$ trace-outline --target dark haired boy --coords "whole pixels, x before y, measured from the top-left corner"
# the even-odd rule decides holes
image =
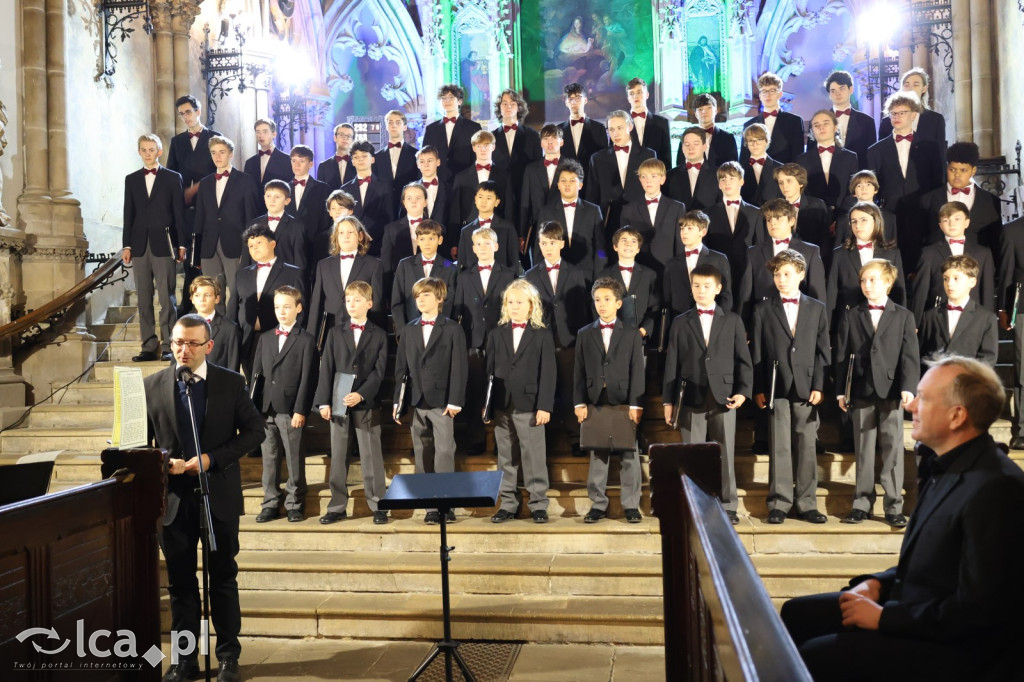
[[[808,181],[807,170],[795,163],[789,163],[777,168],[773,172],[783,198],[797,209],[795,233],[800,239],[818,246],[821,257],[826,269],[831,264],[832,246],[832,238],[830,227],[832,220],[832,213],[823,200],[805,193]]]
[[[598,206],[582,199],[581,192],[583,185],[583,168],[575,161],[566,158],[555,171],[555,194],[541,210],[538,217],[539,225],[553,221],[564,227],[566,237],[566,245],[562,254],[566,261],[580,268],[589,283],[606,262],[606,251],[602,213]],[[532,262],[539,262],[541,255],[538,241],[534,240]]]
[[[657,276],[654,270],[636,262],[644,239],[639,231],[627,226],[616,231],[612,238],[612,246],[617,256],[617,263],[608,266],[598,274],[597,279],[607,278],[618,282],[623,288],[623,306],[619,309],[618,317],[631,328],[637,328],[645,339],[652,337],[661,305],[661,293],[658,288]]]
[[[857,154],[859,170],[867,167],[867,149],[877,141],[874,119],[869,115],[853,108],[851,101],[854,86],[853,77],[849,72],[838,70],[829,74],[824,83],[824,88],[832,104],[832,109],[837,119],[838,130],[843,143],[843,147]],[[808,151],[814,146],[809,140]]]
[[[432,277],[444,281],[449,294],[442,307],[442,314],[446,317],[451,317],[456,290],[456,282],[459,270],[456,265],[442,257],[440,250],[443,240],[443,231],[441,225],[435,221],[427,219],[416,225],[416,239],[419,252],[400,261],[395,273],[391,297],[391,310],[396,336],[400,336],[408,321],[418,316],[415,299],[412,295],[413,285],[425,277]]]
[[[946,185],[935,189],[922,196],[922,207],[927,214],[928,228],[926,243],[935,243],[941,241],[943,236],[939,228],[939,211],[944,204],[956,201],[963,203],[969,211],[970,226],[967,234],[974,234],[978,243],[991,249],[994,258],[998,258],[999,236],[1003,228],[999,198],[973,182],[980,156],[978,146],[972,142],[958,142],[949,146],[946,152]]]
[[[388,140],[375,155],[374,172],[376,178],[385,182],[392,187],[392,215],[399,215],[403,190],[409,183],[414,182],[418,174],[417,161],[417,149],[406,141],[406,132],[408,128],[407,116],[402,110],[392,109],[385,116],[385,124]]]
[[[304,145],[294,145],[290,152],[291,165],[295,177],[291,180],[291,205],[294,216],[306,228],[306,263],[315,264],[328,255],[328,244],[332,223],[327,210],[327,201],[332,189],[325,183],[313,178],[310,174],[314,164],[313,150],[309,147]]]
[[[455,176],[452,182],[452,197],[449,209],[449,218],[446,225],[450,234],[454,234],[477,217],[476,200],[477,189],[485,181],[492,182],[498,201],[499,215],[510,220],[517,216],[511,206],[515,205],[513,198],[515,194],[507,167],[497,162],[493,157],[495,147],[494,136],[490,131],[479,130],[472,136],[472,146],[475,156],[475,162]]]
[[[511,89],[506,89],[500,93],[494,104],[494,114],[499,123],[491,132],[495,140],[494,163],[508,170],[512,193],[508,200],[519,200],[526,166],[542,157],[541,140],[537,131],[524,123],[525,119],[529,112],[529,106],[521,94]],[[516,221],[519,217],[513,212],[509,212],[505,214],[509,220]]]
[[[716,172],[719,192],[718,201],[704,211],[709,219],[708,231],[704,239],[709,249],[725,254],[729,260],[731,281],[734,286],[738,286],[746,269],[748,248],[767,239],[761,210],[741,199],[744,180],[744,170],[736,160],[722,163]]]
[[[774,176],[775,170],[783,164],[769,156],[767,152],[770,137],[766,126],[762,124],[752,124],[743,131],[744,149],[748,155],[747,160],[739,162],[744,169],[744,182],[742,190],[743,199],[753,205],[760,207],[768,201],[780,197],[781,193]]]
[[[521,245],[525,247],[525,243],[538,225],[540,211],[558,194],[557,183],[557,173],[561,159],[561,152],[564,142],[561,129],[553,124],[547,124],[540,131],[543,157],[526,165],[520,193],[518,223]]]
[[[762,105],[761,112],[744,123],[744,130],[754,124],[760,124],[766,126],[770,142],[766,152],[770,157],[783,164],[794,162],[797,156],[804,151],[804,132],[803,121],[801,117],[781,109],[781,99],[783,92],[783,80],[777,75],[767,71],[759,77],[757,82],[758,96]],[[747,163],[750,156],[749,150],[745,147],[740,156],[740,163]]]
[[[708,135],[704,129],[697,126],[692,126],[684,130],[680,144],[682,155],[677,166],[669,171],[665,191],[668,195],[684,204],[690,210],[701,210],[714,204],[717,200],[718,192],[715,174],[715,167],[706,161],[704,154]]]
[[[602,123],[586,116],[585,109],[588,99],[584,88],[579,82],[572,82],[563,87],[563,100],[569,112],[569,119],[559,125],[562,131],[565,143],[562,152],[563,157],[574,159],[584,168],[588,168],[590,157],[596,152],[608,146],[607,130]]]
[[[679,238],[682,245],[682,252],[667,263],[663,278],[663,300],[672,318],[693,307],[690,274],[699,265],[709,265],[715,267],[721,274],[723,285],[716,302],[726,310],[732,310],[734,300],[729,263],[725,254],[709,249],[703,242],[708,230],[709,217],[701,211],[689,211],[679,220],[678,227]]]
[[[420,176],[416,182],[423,185],[427,192],[427,201],[426,216],[444,226],[448,219],[452,192],[451,187],[451,173],[441,165],[439,149],[425,144],[417,153],[416,158]]]
[[[942,265],[943,286],[946,296],[945,303],[929,310],[923,314],[918,333],[922,361],[936,354],[953,354],[976,359],[995,367],[998,351],[998,323],[996,315],[980,306],[971,293],[977,283],[980,272],[978,262],[969,256],[951,256]]]
[[[718,111],[717,99],[712,95],[705,93],[696,96],[693,101],[694,113],[697,120],[697,126],[704,130],[707,135],[705,159],[712,169],[717,169],[724,163],[738,160],[738,152],[735,138],[732,134],[714,125]],[[677,159],[684,159],[683,142],[681,138],[677,154]]]
[[[480,183],[475,193],[475,218],[461,229],[456,253],[460,270],[474,269],[477,265],[478,258],[473,247],[473,236],[478,228],[490,228],[495,234],[495,243],[497,250],[496,261],[515,272],[520,272],[519,255],[519,241],[515,226],[509,221],[499,216],[501,205],[499,189],[494,181],[485,181]]]
[[[644,79],[635,77],[626,83],[626,93],[630,108],[629,115],[633,125],[629,131],[632,142],[635,146],[652,150],[657,158],[665,163],[668,169],[674,166],[671,154],[671,138],[669,128],[668,119],[649,110],[646,103],[649,98],[648,85]]]
[[[640,164],[637,175],[644,192],[643,201],[631,202],[622,209],[621,224],[638,230],[643,238],[638,261],[654,269],[658,276],[659,286],[667,263],[682,252],[682,245],[679,239],[678,228],[679,221],[686,213],[686,205],[661,192],[667,176],[665,163],[658,159],[647,159]]]
[[[372,173],[375,162],[373,145],[366,141],[359,141],[352,145],[351,150],[352,163],[356,172],[356,177],[344,184],[341,189],[356,199],[354,214],[363,224],[371,238],[368,254],[380,258],[385,226],[393,220],[392,195],[392,185]]]
[[[317,179],[327,184],[332,192],[341,188],[343,184],[355,177],[355,170],[351,162],[350,148],[355,140],[355,131],[353,125],[346,123],[335,125],[333,131],[333,137],[336,149],[333,156],[326,159],[318,165],[316,175]]]
[[[424,148],[429,146],[436,149],[446,177],[452,178],[473,164],[475,158],[471,141],[474,134],[482,129],[480,124],[460,114],[465,96],[464,90],[456,84],[444,84],[438,90],[437,97],[443,111],[441,120],[432,122],[426,126],[423,139]]]
[[[250,157],[244,163],[243,171],[255,180],[259,188],[263,189],[270,180],[279,180],[289,183],[294,177],[289,155],[276,148],[275,141],[277,130],[277,125],[273,120],[261,118],[254,123],[254,130],[258,148],[257,154]],[[258,209],[266,211],[267,207],[263,203],[261,192],[257,205]]]
[[[290,202],[291,187],[286,181],[274,179],[267,182],[263,194],[263,202],[266,207],[267,213],[256,218],[248,227],[255,225],[265,225],[276,237],[275,255],[283,260],[305,271],[309,255],[306,244],[306,232],[303,223],[287,213],[286,208]],[[247,249],[242,255],[240,263],[242,267],[250,265],[252,261]],[[325,250],[325,247],[321,247],[316,251]]]

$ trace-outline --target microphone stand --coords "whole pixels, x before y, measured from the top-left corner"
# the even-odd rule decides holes
[[[209,484],[207,472],[203,464],[201,447],[196,422],[192,392],[192,383],[196,376],[188,368],[180,374],[185,386],[192,436],[199,466],[200,516],[200,524],[202,532],[202,596],[203,608],[200,626],[200,646],[205,655],[205,677],[207,682],[211,682],[211,660],[209,642],[210,608],[209,583],[209,553],[217,550],[215,535],[213,531],[209,502]]]

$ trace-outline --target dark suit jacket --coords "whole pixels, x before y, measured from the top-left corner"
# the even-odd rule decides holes
[[[193,151],[189,135],[187,131],[177,134],[171,138],[167,164],[168,169],[178,172],[181,176],[183,187],[186,188],[215,172],[216,168],[209,151],[209,139],[221,134],[213,130],[204,127]]]
[[[779,362],[774,397],[786,397],[792,387],[800,399],[807,401],[812,390],[822,391],[824,386],[824,369],[830,361],[827,314],[823,302],[801,294],[795,335],[791,333],[780,295],[776,292],[755,306],[750,337],[752,362],[754,366],[754,394],[767,394],[770,389],[773,361]]]
[[[690,279],[684,251],[667,263],[663,277],[663,301],[665,306],[669,308],[669,315],[673,318],[693,307],[694,303],[692,295]],[[697,257],[697,265],[712,265],[722,273],[722,291],[716,298],[716,303],[728,311],[733,310],[734,303],[730,264],[724,254],[710,249],[704,245]]]
[[[442,225],[443,229],[447,227],[450,215],[450,204],[452,196],[452,189],[450,183],[450,179],[446,181],[438,175],[437,178],[438,183],[435,195],[434,205],[431,211],[428,205],[428,217]],[[405,214],[404,208],[397,214],[400,216]],[[422,176],[419,176],[416,181],[423,182]],[[445,230],[444,236],[449,237],[447,230]]]
[[[539,216],[542,209],[560,195],[557,186],[557,167],[551,183],[548,182],[547,167],[543,158],[530,163],[525,169],[519,197],[519,209],[517,217],[520,233],[524,238],[539,225]]]
[[[260,169],[261,165],[259,153],[248,158],[244,164],[243,171],[254,179],[259,189],[261,207],[265,212],[266,208],[262,203],[263,187],[271,180],[282,180],[290,183],[294,176],[291,166],[289,155],[275,147],[272,151],[266,168],[261,178]]]
[[[374,154],[373,175],[389,184],[392,188],[392,215],[398,215],[401,205],[401,193],[406,184],[413,182],[420,176],[416,158],[417,149],[403,141],[400,150],[396,173],[392,172],[390,152],[387,146],[387,142],[383,142],[381,150]]]
[[[832,329],[837,329],[843,311],[848,307],[852,308],[865,300],[861,289],[859,271],[862,265],[858,249],[850,250],[841,245],[834,249],[828,275],[826,304]],[[907,306],[907,291],[901,255],[897,248],[880,248],[876,246],[873,250],[873,258],[887,260],[897,268],[898,276],[888,297],[898,305]]]
[[[748,249],[747,266],[740,284],[739,311],[745,322],[750,323],[754,305],[765,298],[777,297],[777,291],[774,284],[772,273],[767,270],[766,264],[774,255],[773,239],[760,244],[756,244]],[[807,262],[807,270],[800,286],[800,291],[810,297],[823,302],[827,299],[826,274],[817,246],[805,242],[793,236],[788,247],[802,254]]]
[[[816,142],[813,147],[798,157],[795,161],[808,172],[808,183],[804,190],[805,194],[821,199],[830,208],[830,222],[835,219],[837,212],[844,202],[849,193],[849,180],[859,169],[858,157],[850,150],[837,147],[833,155],[827,183]]]
[[[490,274],[486,294],[483,290],[480,274],[476,269],[463,269],[458,276],[453,313],[456,319],[460,319],[465,333],[469,348],[485,349],[487,337],[497,325],[501,315],[502,297],[505,289],[515,278],[515,271],[496,262]]]
[[[767,155],[782,164],[793,162],[804,150],[804,129],[803,120],[797,115],[781,110],[772,129]],[[764,124],[765,120],[764,114],[760,113],[744,123],[744,130],[754,123]],[[744,144],[739,160],[743,164],[747,164],[749,157],[749,152]]]
[[[514,226],[510,222],[499,217],[495,214],[490,225],[491,229],[496,233],[498,242],[498,249],[495,255],[495,262],[518,272],[519,267],[519,246],[517,233]],[[474,218],[471,222],[462,227],[458,241],[458,264],[460,269],[464,270],[477,267],[478,259],[472,249],[472,234],[479,226],[478,218]]]
[[[935,305],[937,298],[946,298],[942,282],[942,263],[952,255],[948,242],[944,240],[923,248],[914,284],[911,308],[919,324],[924,312]],[[978,261],[980,268],[977,284],[971,292],[971,298],[977,300],[980,305],[988,310],[995,311],[995,268],[989,249],[976,243],[970,236],[966,236],[966,241],[963,252]]]
[[[355,203],[354,214],[363,224],[372,238],[368,254],[379,258],[381,254],[382,240],[385,226],[394,219],[394,215],[391,202],[392,196],[392,186],[378,176],[372,175],[366,191],[365,203],[361,198],[358,180],[354,177],[340,188],[353,196]]]
[[[501,124],[491,131],[495,138],[495,149],[492,162],[508,170],[514,198],[519,198],[526,167],[532,162],[542,158],[543,154],[541,146],[539,133],[520,120],[515,136],[512,149],[510,150]],[[509,220],[518,220],[518,213],[506,214]]]
[[[244,513],[238,460],[261,444],[264,438],[263,421],[249,397],[241,375],[207,362],[206,407],[200,434],[200,444],[210,458],[209,479],[211,515],[220,520],[231,522]],[[158,447],[168,450],[174,458],[188,457],[182,441],[192,435],[179,434],[177,419],[178,385],[173,365],[144,379],[150,440]],[[181,500],[194,498],[197,478],[187,474],[167,476],[167,505],[162,524],[169,525],[175,519]]]
[[[381,260],[386,278],[391,278],[401,260],[413,255],[413,245],[411,235],[409,218],[405,216],[385,226],[381,249]],[[390,282],[385,296],[390,299]]]
[[[669,261],[684,250],[679,237],[679,219],[685,215],[687,206],[663,193],[659,200],[654,222],[652,225],[645,195],[642,200],[626,204],[622,211],[620,222],[622,226],[630,226],[640,232],[643,238],[643,243],[636,260],[654,269],[660,277]]]
[[[246,226],[258,215],[256,209],[257,187],[253,178],[233,168],[227,179],[219,207],[216,196],[216,175],[209,175],[201,181],[196,198],[196,214],[194,228],[195,233],[203,236],[201,254],[201,258],[213,258],[219,241],[224,255],[229,258],[239,258],[243,250],[247,250],[242,243],[241,236]]]
[[[721,195],[716,175],[716,168],[707,162],[703,162],[697,176],[695,185],[692,192],[685,160],[684,158],[677,167],[668,172],[667,180],[665,186],[665,193],[684,204],[690,210],[702,210],[715,204]]]
[[[394,275],[394,283],[391,295],[391,313],[396,334],[400,335],[408,321],[420,316],[412,290],[413,284],[425,276],[421,255],[407,257],[400,261]],[[457,289],[456,283],[459,271],[456,265],[437,254],[429,276],[443,280],[447,287],[447,294],[440,315],[451,318]]]
[[[604,225],[601,209],[597,206],[580,198],[577,199],[571,240],[568,235],[564,205],[558,192],[539,214],[539,225],[552,219],[566,228],[567,237],[565,246],[562,251],[562,257],[570,263],[580,268],[588,280],[592,281],[598,271],[603,268],[606,262],[607,246],[605,240]],[[543,261],[539,246],[539,240],[535,240],[533,251],[532,263],[539,263]]]
[[[836,335],[835,356],[835,378],[837,391],[844,391],[850,354],[855,356],[852,385],[852,398],[898,400],[902,391],[916,394],[920,373],[920,359],[915,324],[910,311],[888,299],[879,319],[877,329],[873,328],[870,312],[866,301],[843,312]]]
[[[241,331],[237,324],[224,316],[215,314],[211,323],[211,338],[214,342],[213,350],[208,354],[208,361],[236,372],[239,366],[241,343]]]
[[[635,123],[631,131],[632,145],[649,149],[655,153],[657,159],[663,161],[667,169],[671,169],[674,165],[671,153],[671,137],[669,128],[668,119],[648,110],[644,130],[644,140],[639,140]]]
[[[261,332],[275,329],[278,325],[274,309],[274,291],[281,286],[288,285],[298,288],[305,299],[305,275],[302,270],[277,258],[271,269],[261,295],[257,299],[257,265],[255,264],[239,269],[236,274],[233,296],[237,297],[228,308],[228,317],[241,327],[243,357],[248,357],[249,346],[256,341],[255,325],[258,318]],[[305,322],[306,306],[299,316],[299,325]]]
[[[823,261],[826,266],[830,263],[833,243],[830,228],[833,212],[822,200],[804,193],[800,198],[795,233],[801,240],[818,246]]]
[[[945,181],[945,165],[943,159],[943,151],[935,142],[915,135],[910,151],[906,176],[904,178],[900,165],[895,141],[892,136],[882,138],[868,149],[868,168],[876,173],[880,186],[879,197],[884,207],[898,214],[901,208],[908,210],[917,210],[922,196],[931,190],[942,187]]]
[[[643,397],[645,392],[645,373],[643,359],[642,339],[638,330],[627,328],[621,320],[616,320],[607,352],[604,347],[600,319],[578,330],[575,354],[573,404],[602,404],[644,407]],[[600,401],[601,393],[606,390],[606,403]]]
[[[280,414],[299,414],[306,416],[311,411],[313,393],[316,387],[317,373],[317,352],[315,338],[297,323],[287,337],[280,351],[278,337],[275,333],[266,333],[259,336],[253,367],[254,375],[258,373],[264,375],[264,384],[259,409],[262,414],[268,414],[271,410]]]
[[[491,332],[487,341],[486,360],[486,373],[494,378],[492,393],[492,405],[499,409],[507,409],[511,406],[517,412],[553,411],[557,373],[555,361],[555,347],[551,332],[545,328],[534,328],[528,323],[522,334],[518,348],[514,350],[513,331],[509,324],[500,325]]]
[[[679,379],[686,382],[683,404],[692,408],[702,408],[709,393],[718,405],[725,405],[731,396],[740,394],[750,398],[752,393],[753,373],[744,324],[738,315],[715,306],[708,343],[706,345],[697,309],[693,308],[675,318],[672,323],[665,358],[665,367],[662,394],[663,404],[675,404],[679,389]]]
[[[920,115],[917,129],[915,136],[920,135],[922,139],[934,141],[943,151],[947,148],[946,127],[944,115],[930,109],[925,109]],[[879,140],[892,135],[893,129],[890,117],[884,116],[879,125],[878,134]]]
[[[276,224],[278,226],[273,230],[275,237],[275,256],[287,263],[294,265],[305,272],[307,263],[306,230],[302,222],[291,216],[286,212]],[[240,264],[244,267],[252,264],[252,259],[246,247],[242,253]],[[265,213],[250,223],[247,227],[258,224],[269,226],[268,217]]]
[[[461,408],[465,403],[465,393],[468,376],[468,357],[465,336],[462,329],[456,322],[439,315],[435,321],[428,343],[424,346],[419,316],[408,323],[399,340],[395,363],[395,378],[394,403],[398,403],[403,377],[409,376],[408,402],[413,407],[423,405],[429,408],[443,408],[450,404]]]
[[[332,190],[327,184],[315,179],[310,176],[304,189],[301,204],[296,206],[294,185],[291,191],[291,202],[285,211],[293,215],[305,228],[306,263],[315,263],[328,255],[330,234],[332,226],[332,222],[326,207],[326,201]]]
[[[769,200],[783,196],[774,177],[774,170],[783,164],[769,156],[765,160],[759,182],[749,159],[742,162],[744,169],[744,183],[741,189],[741,196],[743,200],[755,206],[760,207]]]
[[[578,149],[574,143],[569,121],[562,122],[559,126],[562,130],[564,143],[561,152],[563,157],[577,159],[584,169],[588,168],[590,157],[596,152],[608,146],[608,137],[606,127],[601,123],[593,119],[586,117],[580,137],[580,143]]]
[[[343,322],[347,323],[349,318],[345,304],[344,288],[351,282],[360,281],[368,283],[372,287],[373,296],[370,319],[380,326],[383,322],[384,312],[384,302],[383,269],[380,260],[368,255],[356,255],[347,281],[343,283],[341,279],[340,257],[336,255],[321,260],[317,265],[313,295],[310,300],[306,326],[309,332],[317,336],[324,311],[328,314],[327,329]]]
[[[998,349],[998,323],[996,315],[980,307],[973,297],[968,300],[951,338],[949,333],[948,300],[938,307],[930,309],[923,314],[918,333],[920,356],[923,361],[934,354],[954,354],[977,359],[994,367],[997,361]]]
[[[1016,295],[1016,287],[1018,283],[1024,282],[1024,219],[1018,219],[1005,225],[1000,235],[1000,261],[999,265],[997,306],[998,310],[1011,311]],[[1024,311],[1024,292],[1022,292],[1018,306],[1019,310]]]
[[[716,126],[712,133],[706,156],[707,163],[714,169],[729,161],[738,161],[739,155],[735,137],[730,133]],[[676,156],[680,165],[684,165],[685,161],[683,150],[682,140],[680,138]]]
[[[152,194],[147,194],[144,170],[135,171],[125,177],[122,247],[131,247],[133,256],[142,256],[151,250],[153,255],[164,257],[177,257],[177,248],[186,244],[182,182],[180,174],[160,166],[153,182]],[[175,253],[170,253],[165,228],[169,228],[170,239],[175,249]]]
[[[970,209],[970,224],[966,233],[976,235],[977,242],[992,249],[994,258],[998,252],[999,236],[1002,231],[1002,218],[999,200],[996,196],[972,183],[970,190],[975,195],[973,204]],[[927,215],[928,230],[925,237],[927,244],[942,241],[943,235],[939,226],[939,210],[947,201],[947,188],[943,186],[925,194],[922,198],[922,206]]]
[[[351,392],[361,394],[363,401],[348,410],[371,409],[376,407],[387,364],[387,335],[383,329],[368,321],[361,332],[358,347],[356,346],[354,333],[349,325],[337,325],[328,331],[320,364],[319,378],[313,403],[314,408],[324,405],[332,405],[335,373],[355,374]]]
[[[449,144],[445,126],[442,121],[434,121],[426,126],[423,139],[423,146],[432,146],[438,149],[442,163],[441,169],[447,169],[446,174],[451,178],[475,163],[475,154],[472,148],[471,139],[474,133],[481,129],[480,124],[470,119],[459,116],[452,131],[451,144]]]
[[[618,310],[618,317],[631,328],[644,329],[648,339],[653,338],[656,321],[660,318],[661,296],[655,271],[639,263],[634,264],[629,288],[627,290],[618,263],[607,266],[596,277],[609,277],[619,282],[626,289],[622,307]]]
[[[731,273],[731,284],[738,286],[746,269],[748,248],[761,241],[765,233],[763,218],[758,208],[741,200],[734,227],[730,226],[728,215],[724,201],[720,196],[720,202],[704,210],[710,220],[708,231],[703,241],[709,249],[725,254],[729,262]],[[737,292],[733,291],[733,300],[738,300]]]
[[[339,189],[347,182],[356,177],[356,173],[350,159],[346,162],[344,179],[340,176],[339,163],[335,160],[335,156],[331,156],[320,163],[317,168],[316,175],[316,179],[328,185],[331,191]]]
[[[853,110],[847,126],[846,136],[843,142],[844,148],[854,152],[858,158],[858,169],[866,168],[868,148],[878,140],[873,117],[861,111]],[[817,144],[812,145],[809,140],[808,149]]]
[[[449,206],[448,233],[451,234],[476,219],[475,195],[480,183],[474,163],[455,176],[452,183],[452,193]],[[499,204],[495,210],[495,215],[505,218],[511,223],[518,216],[515,207],[515,191],[512,185],[511,176],[506,168],[493,161],[489,179],[495,182],[498,188]]]
[[[560,263],[556,289],[552,289],[546,263],[542,259],[525,274],[525,278],[538,289],[544,309],[544,321],[546,326],[553,331],[556,347],[560,349],[572,347],[575,343],[577,331],[592,321],[592,305],[587,277],[583,271],[563,259]]]
[[[611,146],[594,153],[591,157],[589,171],[586,175],[587,181],[584,187],[584,195],[587,201],[599,206],[606,223],[605,233],[608,237],[621,226],[620,218],[624,205],[630,202],[643,202],[645,194],[637,175],[640,164],[646,159],[655,158],[655,154],[650,148],[642,148],[632,143],[627,162],[625,187],[621,181],[615,151]]]

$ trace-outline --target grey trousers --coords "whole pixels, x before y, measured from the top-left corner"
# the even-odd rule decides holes
[[[239,267],[239,258],[228,258],[223,253],[221,244],[219,240],[213,258],[201,258],[202,274],[218,279],[222,292],[220,302],[215,307],[217,314],[224,315],[229,301],[234,295],[236,273]],[[236,304],[232,299],[231,304]]]
[[[503,410],[494,413],[494,432],[498,453],[498,467],[503,473],[500,492],[501,509],[514,513],[518,511],[519,505],[517,484],[521,467],[524,484],[529,496],[528,506],[531,511],[547,510],[549,503],[547,496],[549,481],[546,458],[545,427],[535,424],[535,413]]]
[[[769,510],[780,510],[788,513],[794,503],[799,513],[817,509],[816,491],[817,485],[816,454],[816,436],[819,422],[816,407],[805,401],[785,398],[775,398],[773,412],[771,416],[771,445],[769,494],[767,504]]]
[[[456,447],[454,436],[454,419],[443,414],[445,408],[417,408],[413,409],[411,429],[416,473],[445,473],[454,472],[454,458]]]
[[[698,443],[710,440],[719,443],[722,449],[721,467],[722,487],[720,498],[725,509],[736,512],[738,505],[735,470],[735,446],[736,412],[709,399],[704,409],[684,407],[680,418],[680,431],[683,443]]]
[[[327,512],[346,512],[349,497],[347,483],[347,459],[350,448],[350,435],[353,429],[358,444],[365,499],[370,510],[374,512],[378,511],[378,501],[386,493],[386,478],[381,445],[381,427],[379,411],[374,409],[348,410],[345,416],[331,418],[330,423],[331,465],[329,482],[331,498],[327,508]]]
[[[132,257],[132,266],[136,285],[142,350],[152,352],[169,352],[172,321],[176,318],[175,278],[175,261],[169,257],[153,256],[149,250],[146,254]],[[161,307],[159,321],[160,340],[156,334],[156,321],[153,300],[155,292]]]
[[[265,429],[266,437],[261,446],[263,469],[262,481],[264,492],[263,508],[277,509],[282,495],[281,490],[280,462],[283,454],[288,470],[288,479],[285,485],[285,510],[303,510],[307,489],[304,460],[304,450],[302,441],[303,429],[290,426],[291,414],[280,413],[265,416]]]
[[[904,474],[903,411],[900,400],[869,400],[853,399],[851,413],[854,435],[856,459],[856,482],[853,508],[870,514],[876,497],[874,472],[876,450],[880,454],[882,464],[879,477],[883,490],[883,507],[886,514],[902,514],[903,500],[902,491]]]
[[[638,451],[634,450],[630,452],[615,453],[621,456],[620,483],[620,496],[622,507],[626,509],[639,509],[641,494],[641,470]],[[606,511],[609,503],[606,490],[608,477],[610,453],[606,451],[590,451],[590,457],[587,486],[588,495],[595,509]]]

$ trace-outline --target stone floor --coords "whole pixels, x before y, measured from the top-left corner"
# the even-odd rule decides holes
[[[250,682],[277,680],[308,682],[324,680],[405,681],[430,650],[434,643],[423,641],[382,641],[366,640],[242,638],[243,649],[240,664],[243,680]],[[609,644],[525,644],[520,651],[510,680],[514,682],[627,681],[664,679],[664,649],[659,646],[618,646]],[[165,654],[170,652],[165,641]]]

